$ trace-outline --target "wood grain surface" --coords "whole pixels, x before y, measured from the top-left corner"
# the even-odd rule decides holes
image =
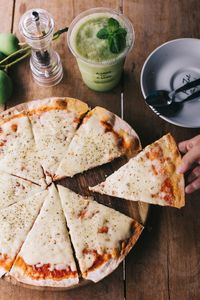
[[[175,1],[169,0],[103,0],[99,1],[91,0],[54,0],[48,1],[31,0],[27,1],[17,0],[0,0],[0,9],[1,31],[8,31],[13,30],[19,37],[18,25],[21,15],[30,8],[39,7],[46,9],[53,15],[57,28],[66,27],[78,13],[88,8],[102,6],[114,8],[122,12],[130,18],[135,28],[136,38],[133,50],[129,55],[126,61],[125,70],[121,83],[113,91],[106,93],[96,93],[88,89],[82,81],[75,60],[67,48],[66,35],[61,36],[59,40],[54,43],[54,47],[60,54],[64,69],[64,79],[58,86],[46,89],[38,87],[32,80],[28,60],[13,69],[12,75],[15,85],[15,89],[12,99],[7,104],[7,108],[29,100],[53,96],[69,96],[85,100],[90,106],[101,105],[121,116],[121,96],[123,92],[124,106],[123,112],[124,119],[128,121],[138,133],[144,146],[170,131],[178,141],[190,138],[200,132],[199,129],[188,129],[175,126],[163,121],[150,110],[144,103],[140,88],[140,72],[145,59],[154,48],[169,40],[182,37],[191,37],[200,38],[200,6],[198,0],[179,0]],[[197,192],[187,198],[186,206],[180,210],[168,208],[152,207],[148,222],[145,230],[139,241],[126,259],[126,271],[123,275],[122,266],[100,283],[65,292],[47,292],[33,291],[20,287],[15,287],[4,281],[0,281],[0,300],[14,299],[31,300],[53,299],[92,300],[124,300],[179,299],[183,300],[200,299],[200,239],[199,235],[200,229],[200,193]],[[132,204],[128,202],[122,209],[126,213]],[[82,176],[81,187],[87,186],[88,182]],[[116,200],[116,208],[120,207],[120,201]],[[94,175],[92,169],[90,178]],[[112,206],[112,200],[107,200]]]

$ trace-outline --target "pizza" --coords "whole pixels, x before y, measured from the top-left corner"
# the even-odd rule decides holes
[[[90,188],[90,190],[96,192],[135,201],[139,201],[166,206],[173,206],[179,208],[183,207],[185,205],[184,190],[184,179],[183,175],[178,173],[177,169],[181,162],[181,157],[174,139],[171,134],[167,134],[160,139],[149,145],[135,157],[130,159],[129,161],[118,170],[106,178],[105,182],[100,183],[96,186]]]
[[[28,108],[28,115],[30,119],[35,140],[37,150],[40,158],[40,162],[43,168],[44,172],[46,176],[47,183],[51,182],[60,162],[65,155],[68,146],[75,133],[75,132],[81,121],[83,117],[89,109],[87,104],[77,99],[69,98],[48,98],[50,99],[39,100],[30,102],[27,104]]]
[[[29,181],[24,180],[18,177],[10,175],[4,172],[0,171],[0,210],[17,202],[22,199],[28,198],[32,195],[41,191],[41,187]]]
[[[89,189],[98,192],[131,200],[180,207],[184,205],[184,185],[183,176],[175,172],[181,159],[175,142],[170,134],[148,146],[142,152],[139,138],[135,131],[124,121],[114,114],[101,107],[96,107],[91,110],[86,103],[76,99],[68,98],[51,98],[35,101],[15,107],[0,114],[0,257],[0,277],[4,276],[12,281],[37,286],[67,288],[72,287],[87,279],[96,283],[115,270],[137,241],[143,229],[142,225],[132,218],[112,208],[97,202],[94,197],[84,197],[55,181],[65,177],[70,177],[109,162],[119,157],[125,156],[129,161],[117,171],[108,177],[106,181]],[[66,178],[66,184],[70,186],[76,179]]]
[[[30,121],[25,110],[20,112],[11,109],[7,114],[3,114],[0,119],[0,170],[13,175],[26,179],[43,186],[45,185],[44,176],[39,159],[35,144],[34,138]]]
[[[54,179],[55,180],[65,177],[72,177],[76,174],[109,162],[118,157],[125,155],[132,156],[140,150],[140,144],[138,136],[132,128],[124,121],[118,117],[116,115],[101,107],[96,107],[89,112],[88,112],[68,147],[67,151],[59,166]]]
[[[98,203],[91,197],[84,197],[75,193],[67,188],[60,185],[58,185],[58,189],[67,223],[72,242],[81,272],[83,278],[97,282],[106,276],[114,270],[124,258],[131,249],[141,234],[143,226],[141,225],[131,218],[113,209]]]
[[[40,212],[20,251],[17,256],[10,273],[13,277],[21,282],[33,285],[41,286],[68,287],[77,284],[79,280],[75,262],[66,223],[58,193],[54,185],[50,186],[48,195]]]
[[[1,277],[10,270],[14,261],[15,257],[19,251],[28,233],[36,218],[46,196],[48,192],[46,191],[42,191],[26,199],[23,199],[12,205],[5,208],[0,211],[0,247],[0,277]]]

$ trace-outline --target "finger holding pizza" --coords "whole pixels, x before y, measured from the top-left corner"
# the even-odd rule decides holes
[[[179,145],[179,149],[184,155],[182,159],[182,163],[179,169],[180,174],[181,173],[185,173],[189,170],[188,180],[188,184],[185,189],[186,193],[191,193],[199,189],[200,189],[200,135],[198,135],[193,138],[182,142]]]

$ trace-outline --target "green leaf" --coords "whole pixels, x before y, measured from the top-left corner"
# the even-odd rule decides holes
[[[113,53],[119,53],[120,51],[120,42],[117,36],[113,35],[114,36],[109,36],[108,42],[109,42],[110,51]]]
[[[108,39],[108,42],[110,50],[113,53],[119,53],[125,48],[126,44],[126,38],[127,32],[125,28],[122,28],[117,20],[113,18],[109,18],[108,21],[108,25],[98,31],[97,36],[100,39]]]
[[[117,29],[116,33],[124,36],[125,38],[127,34],[127,33],[126,29],[121,27]]]
[[[116,31],[120,26],[119,22],[115,19],[113,18],[109,18],[108,20],[108,24],[107,28],[108,26],[108,31],[112,33]]]
[[[101,29],[97,32],[97,37],[100,39],[108,39],[109,34],[107,28],[106,27]]]

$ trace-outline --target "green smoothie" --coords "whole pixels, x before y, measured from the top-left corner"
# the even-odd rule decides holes
[[[91,9],[91,10],[84,12],[75,19],[70,26],[68,34],[68,43],[72,53],[76,56],[78,65],[83,79],[87,86],[96,91],[108,91],[118,84],[123,68],[125,58],[133,43],[133,34],[132,27],[129,21],[123,16],[108,9]],[[111,51],[108,39],[102,39],[97,37],[97,34],[101,29],[106,27],[110,18],[117,20],[121,27],[125,29],[127,33],[125,43],[119,53],[114,53]]]

